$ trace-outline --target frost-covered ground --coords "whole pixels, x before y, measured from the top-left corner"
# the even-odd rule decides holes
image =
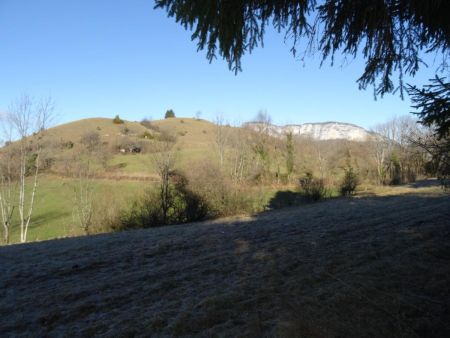
[[[10,246],[0,248],[0,336],[100,336],[111,337],[144,336],[279,336],[334,337],[395,336],[450,337],[450,196],[426,187],[415,186],[401,191],[403,195],[333,200],[270,212],[253,217],[236,218],[204,223]]]

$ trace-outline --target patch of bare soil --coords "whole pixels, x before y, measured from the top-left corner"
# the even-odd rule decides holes
[[[0,331],[2,336],[89,336],[112,337],[135,336],[238,336],[247,337],[270,336],[309,337],[450,337],[450,196],[411,186],[409,193],[397,196],[368,197],[334,200],[269,212],[250,218],[238,218],[195,224],[27,244],[0,248]]]

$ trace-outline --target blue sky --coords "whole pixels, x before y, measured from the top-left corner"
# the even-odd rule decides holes
[[[200,110],[202,118],[212,120],[220,113],[231,123],[235,124],[251,120],[260,109],[266,110],[276,124],[334,121],[351,122],[367,128],[383,122],[396,115],[404,115],[411,111],[409,99],[401,100],[398,95],[388,95],[374,102],[372,90],[360,91],[355,81],[363,70],[363,59],[350,60],[344,67],[338,62],[333,68],[326,64],[320,68],[320,57],[307,58],[304,62],[295,59],[290,52],[291,42],[284,42],[284,36],[269,29],[265,39],[265,46],[243,57],[243,71],[236,76],[220,58],[209,65],[204,52],[197,52],[196,43],[190,40],[190,33],[165,15],[164,10],[153,10],[153,0],[38,0],[0,0],[0,111],[5,111],[10,103],[23,92],[37,98],[51,95],[56,103],[59,123],[87,117],[112,117],[117,114],[128,120],[140,120],[145,117],[160,119],[168,108],[173,109],[177,116],[192,117]],[[421,85],[434,75],[435,66],[425,68],[411,81]]]

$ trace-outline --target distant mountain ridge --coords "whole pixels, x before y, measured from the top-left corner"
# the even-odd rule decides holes
[[[310,137],[316,140],[335,140],[339,139],[362,142],[371,138],[372,134],[364,128],[353,124],[340,122],[326,122],[297,124],[291,124],[283,126],[279,126],[271,124],[268,125],[263,123],[255,122],[250,122],[245,125],[255,130],[268,129],[269,135],[276,137],[281,137],[287,133],[292,132],[293,135],[297,136]]]

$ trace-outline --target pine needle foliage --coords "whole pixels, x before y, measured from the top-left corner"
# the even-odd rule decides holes
[[[335,54],[355,57],[361,52],[365,59],[365,68],[358,80],[360,88],[364,89],[371,85],[375,85],[375,95],[381,95],[398,90],[403,97],[403,74],[414,75],[423,62],[419,52],[432,52],[441,53],[443,57],[442,65],[446,64],[450,43],[450,21],[447,16],[450,11],[450,2],[446,0],[425,1],[421,0],[326,0],[322,1],[310,0],[222,0],[208,1],[186,0],[156,0],[155,8],[162,8],[179,23],[192,31],[192,40],[197,41],[198,50],[206,50],[208,61],[212,61],[219,55],[227,61],[231,70],[238,72],[242,69],[241,58],[255,48],[263,45],[266,27],[271,25],[279,31],[285,33],[285,38],[293,40],[292,53],[296,54],[299,41],[306,38],[306,49],[322,54],[323,60],[330,58],[333,64]],[[398,83],[394,84],[392,79],[393,75],[398,75]]]
[[[445,78],[436,77],[431,79],[429,84],[420,89],[415,86],[408,86],[408,92],[413,103],[414,103],[413,108],[417,110],[416,114],[418,115],[422,124],[431,127],[435,127],[436,134],[439,139],[450,137],[450,82],[445,82]]]

